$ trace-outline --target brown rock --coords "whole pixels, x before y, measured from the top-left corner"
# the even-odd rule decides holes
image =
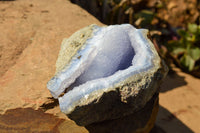
[[[15,109],[7,110],[5,114],[4,115],[0,115],[0,132],[3,133],[14,133],[18,132],[23,133],[33,132],[42,133],[46,132],[50,133],[87,133],[87,130],[82,127],[80,127],[76,125],[71,121],[65,121],[64,119],[56,118],[58,117],[51,115],[53,114],[47,114],[40,110],[34,110],[30,108],[19,108]]]
[[[67,37],[77,30],[93,23],[101,24],[93,17],[87,13],[87,12],[65,0],[28,0],[30,1],[22,0],[20,1],[4,2],[0,2],[0,28],[1,32],[0,35],[2,39],[0,39],[0,59],[1,57],[0,64],[1,73],[0,82],[0,113],[2,113],[9,109],[20,107],[30,107],[37,109],[48,100],[47,97],[52,97],[46,87],[46,83],[54,73],[55,69],[54,64],[55,64],[58,53],[62,39]]]

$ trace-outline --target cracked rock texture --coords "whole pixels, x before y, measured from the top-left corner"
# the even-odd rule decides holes
[[[55,64],[58,53],[62,39],[67,37],[77,30],[93,23],[102,25],[99,21],[82,9],[66,0],[28,0],[19,0],[15,1],[0,1],[0,64],[0,113],[4,113],[6,110],[21,107],[30,107],[37,109],[46,102],[48,102],[47,97],[52,97],[46,87],[46,83],[51,77],[55,70]]]

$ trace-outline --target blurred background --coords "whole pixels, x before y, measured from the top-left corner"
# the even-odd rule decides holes
[[[200,27],[199,23],[200,19],[200,0],[83,0],[71,0],[71,2],[79,5],[97,18],[103,23],[108,25],[112,24],[116,24],[129,23],[139,28],[144,28],[149,29],[154,43],[161,56],[165,59],[168,64],[173,63],[172,62],[182,69],[182,70],[200,78]]]
[[[0,0],[0,132],[55,132],[78,133],[88,133],[87,128],[78,126],[64,115],[60,111],[57,100],[53,99],[46,87],[47,82],[55,72],[55,64],[60,47],[63,38],[67,38],[76,31],[84,27],[93,23],[100,25],[104,25],[129,23],[138,28],[144,28],[149,29],[152,41],[161,57],[165,60],[170,70],[166,78],[160,88],[159,101],[159,109],[156,123],[151,133],[200,133],[200,128],[199,124],[200,118],[200,27],[200,0]]]

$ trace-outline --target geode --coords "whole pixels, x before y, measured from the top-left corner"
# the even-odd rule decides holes
[[[168,68],[160,58],[148,36],[148,30],[144,29],[137,29],[129,24],[124,24],[120,25],[114,25],[101,27],[96,25],[91,25],[80,30],[73,34],[70,38],[66,39],[62,42],[61,49],[56,64],[56,75],[48,82],[47,86],[54,98],[58,98],[61,111],[78,124],[83,126],[107,120],[115,119],[129,115],[144,107],[146,104],[158,90],[158,88],[162,80],[166,75]]]

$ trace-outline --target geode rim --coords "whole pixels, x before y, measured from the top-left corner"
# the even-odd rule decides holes
[[[93,52],[96,48],[90,46],[96,45],[90,42],[96,42],[102,38],[101,34],[105,34],[106,29],[112,30],[118,28],[118,30],[122,29],[126,32],[129,37],[132,46],[135,52],[132,63],[136,66],[132,65],[126,69],[117,71],[113,75],[103,78],[92,80],[80,85],[75,87],[71,90],[67,92],[63,97],[59,97],[59,102],[61,111],[69,115],[73,119],[80,125],[87,125],[91,123],[100,121],[108,119],[114,119],[118,117],[117,115],[114,115],[109,118],[104,118],[95,120],[95,118],[85,123],[86,119],[81,120],[75,116],[72,115],[77,109],[82,111],[87,110],[86,114],[91,112],[87,109],[87,105],[91,105],[95,104],[94,101],[97,103],[100,98],[106,93],[116,91],[120,98],[122,103],[132,103],[130,107],[133,110],[129,111],[122,110],[125,112],[121,115],[126,115],[131,113],[137,110],[145,105],[151,98],[155,93],[162,80],[165,76],[167,71],[167,68],[160,58],[155,49],[154,46],[147,36],[149,30],[141,29],[137,29],[127,23],[122,25],[117,25],[105,27],[100,27],[96,25],[91,25],[79,31],[72,35],[69,39],[65,40],[62,44],[61,49],[57,63],[57,71],[55,77],[50,80],[47,85],[48,89],[51,91],[52,95],[56,98],[68,87],[82,74],[84,70],[76,71],[81,68],[81,63],[85,65],[84,62],[89,57],[95,56]],[[63,52],[64,50],[69,49],[70,43],[74,41],[74,38],[78,44],[76,47],[72,44],[73,49],[72,50],[73,54],[64,55]],[[135,103],[130,100],[141,101],[140,103]],[[59,62],[63,65],[59,66]],[[142,94],[142,101],[141,96],[137,96]],[[65,56],[67,56],[67,62]],[[85,109],[80,109],[82,107]],[[105,112],[107,110],[105,107]]]

